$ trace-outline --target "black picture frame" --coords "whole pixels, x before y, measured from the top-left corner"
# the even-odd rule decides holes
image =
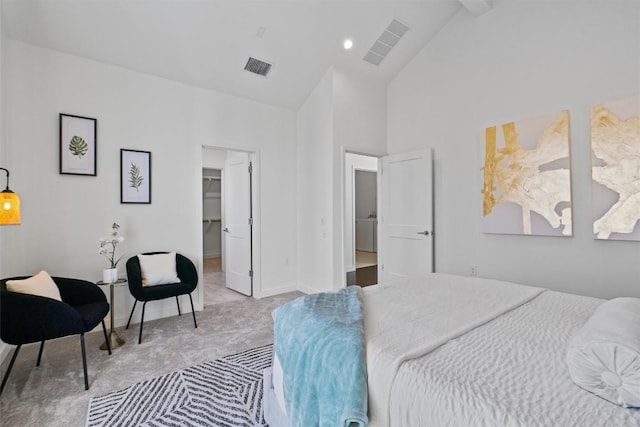
[[[120,149],[120,202],[123,204],[151,204],[151,152],[138,150],[124,149]]]
[[[59,174],[74,175],[97,176],[97,119],[74,115],[59,113],[59,142],[60,146],[59,165]]]

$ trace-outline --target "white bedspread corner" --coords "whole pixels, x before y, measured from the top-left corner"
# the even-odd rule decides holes
[[[389,398],[393,381],[400,366],[404,361],[425,355],[447,342],[531,300],[540,294],[545,289],[489,279],[483,279],[436,273],[427,276],[402,280],[391,284],[384,284],[363,289],[364,322],[367,345],[367,362],[369,398],[369,427],[389,425]]]

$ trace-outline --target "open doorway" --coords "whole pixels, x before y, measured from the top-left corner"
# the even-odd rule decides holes
[[[213,147],[203,147],[202,178],[202,275],[201,298],[204,307],[244,299],[253,294],[253,221],[252,164],[255,156],[250,152]],[[239,282],[244,287],[238,287]]]
[[[222,254],[222,214],[223,210],[222,187],[222,173],[223,169],[203,167],[202,172],[203,194],[202,192],[203,202],[203,283],[206,288],[203,297],[203,305],[207,306],[216,302],[218,292],[226,287],[226,279],[223,267]]]
[[[375,171],[356,169],[354,172],[354,201],[355,223],[355,254],[356,270],[355,279],[357,285],[364,286],[377,284],[377,172]]]
[[[377,256],[378,240],[378,222],[377,218],[378,190],[378,158],[371,156],[346,152],[345,157],[345,210],[344,214],[345,234],[345,272],[347,285],[353,285],[366,286],[378,283],[378,260]]]

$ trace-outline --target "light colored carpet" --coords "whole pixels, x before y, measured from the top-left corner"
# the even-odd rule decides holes
[[[191,313],[145,322],[142,345],[137,344],[138,323],[127,329],[117,328],[118,334],[128,342],[110,355],[98,349],[103,341],[102,331],[90,333],[85,336],[90,390],[84,390],[79,336],[61,338],[46,343],[40,368],[35,366],[39,344],[23,345],[6,387],[0,399],[0,426],[58,426],[71,427],[84,425],[90,397],[102,395],[157,376],[273,342],[273,324],[270,311],[302,294],[297,292],[258,300],[244,297],[240,300],[214,303],[205,307],[204,312],[197,312],[198,328],[194,328]],[[0,367],[3,376],[9,362],[10,355]]]
[[[237,301],[242,301],[250,297],[244,295],[226,288],[226,279],[225,274],[221,269],[221,258],[209,258],[204,260],[203,269],[203,276],[202,280],[203,290],[203,300],[204,306]]]

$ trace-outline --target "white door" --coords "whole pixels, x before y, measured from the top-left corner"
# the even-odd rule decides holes
[[[378,254],[379,258],[379,269],[378,274],[381,282],[433,272],[433,265],[432,160],[431,149],[393,155],[381,158],[381,202],[379,218],[381,237]]]
[[[251,165],[248,153],[233,153],[231,157],[225,160],[225,178],[224,183],[225,205],[225,222],[223,231],[225,248],[225,262],[226,284],[228,288],[249,296],[252,296],[252,250],[251,243],[252,239],[251,184]]]

